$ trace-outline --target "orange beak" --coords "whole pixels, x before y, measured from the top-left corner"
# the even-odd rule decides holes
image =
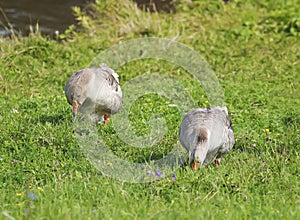
[[[104,117],[104,124],[107,124],[109,120],[109,115],[105,114]]]
[[[191,165],[191,169],[195,171],[197,171],[201,165],[201,163],[199,162],[192,162]]]
[[[79,107],[79,103],[77,101],[73,101],[72,106],[72,113],[74,117],[75,117],[75,116],[77,113]]]

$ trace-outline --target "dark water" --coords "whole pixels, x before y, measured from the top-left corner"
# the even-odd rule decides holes
[[[31,26],[35,29],[36,24],[38,23],[40,32],[50,35],[55,33],[56,31],[63,32],[70,25],[75,23],[75,22],[71,7],[74,6],[78,6],[82,8],[87,4],[94,1],[92,0],[0,0],[0,35],[6,35],[10,33],[11,26],[17,34],[28,35]],[[140,8],[152,11],[162,11],[169,12],[173,10],[175,0],[134,0]]]
[[[57,31],[63,32],[67,27],[75,22],[71,7],[74,6],[78,6],[83,7],[87,1],[83,0],[0,0],[0,7],[3,11],[0,11],[0,35],[10,34],[6,27],[9,27],[8,21],[15,31],[24,35],[28,34],[31,24],[34,28],[38,22],[39,25],[39,29],[42,33],[47,34],[51,34]]]

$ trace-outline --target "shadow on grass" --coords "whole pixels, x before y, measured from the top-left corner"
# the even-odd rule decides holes
[[[57,114],[59,115],[43,115],[39,117],[39,121],[43,124],[49,123],[53,125],[57,125],[62,124],[60,123],[66,120],[70,120],[66,116],[62,114]]]
[[[295,126],[300,127],[300,120],[299,116],[297,116],[292,114],[288,116],[283,118],[282,120],[283,124],[287,127],[292,127],[290,126],[297,125]]]
[[[236,140],[234,146],[232,150],[235,151],[250,153],[257,155],[259,155],[261,152],[263,150],[258,147],[260,146],[254,146],[248,143],[247,141],[243,140]]]

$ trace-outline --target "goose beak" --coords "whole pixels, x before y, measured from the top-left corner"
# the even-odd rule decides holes
[[[109,120],[109,115],[105,114],[104,117],[104,124],[107,124]]]
[[[201,164],[202,163],[198,162],[193,161],[193,163],[192,161],[190,165],[192,170],[197,171],[201,165]]]
[[[215,160],[215,166],[218,167],[220,166],[220,160],[222,159],[219,158]]]
[[[74,118],[77,113],[79,107],[79,103],[77,101],[73,101],[72,106],[72,113]]]

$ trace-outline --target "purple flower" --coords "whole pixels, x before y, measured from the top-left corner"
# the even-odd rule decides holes
[[[162,175],[160,171],[158,169],[157,171],[156,169],[155,174],[158,178],[162,178]]]
[[[36,200],[36,197],[34,193],[29,193],[28,198],[32,200]]]
[[[147,173],[146,174],[150,176],[151,175],[151,171],[147,171]]]
[[[172,175],[172,179],[175,180],[177,179],[176,174],[174,172]]]

